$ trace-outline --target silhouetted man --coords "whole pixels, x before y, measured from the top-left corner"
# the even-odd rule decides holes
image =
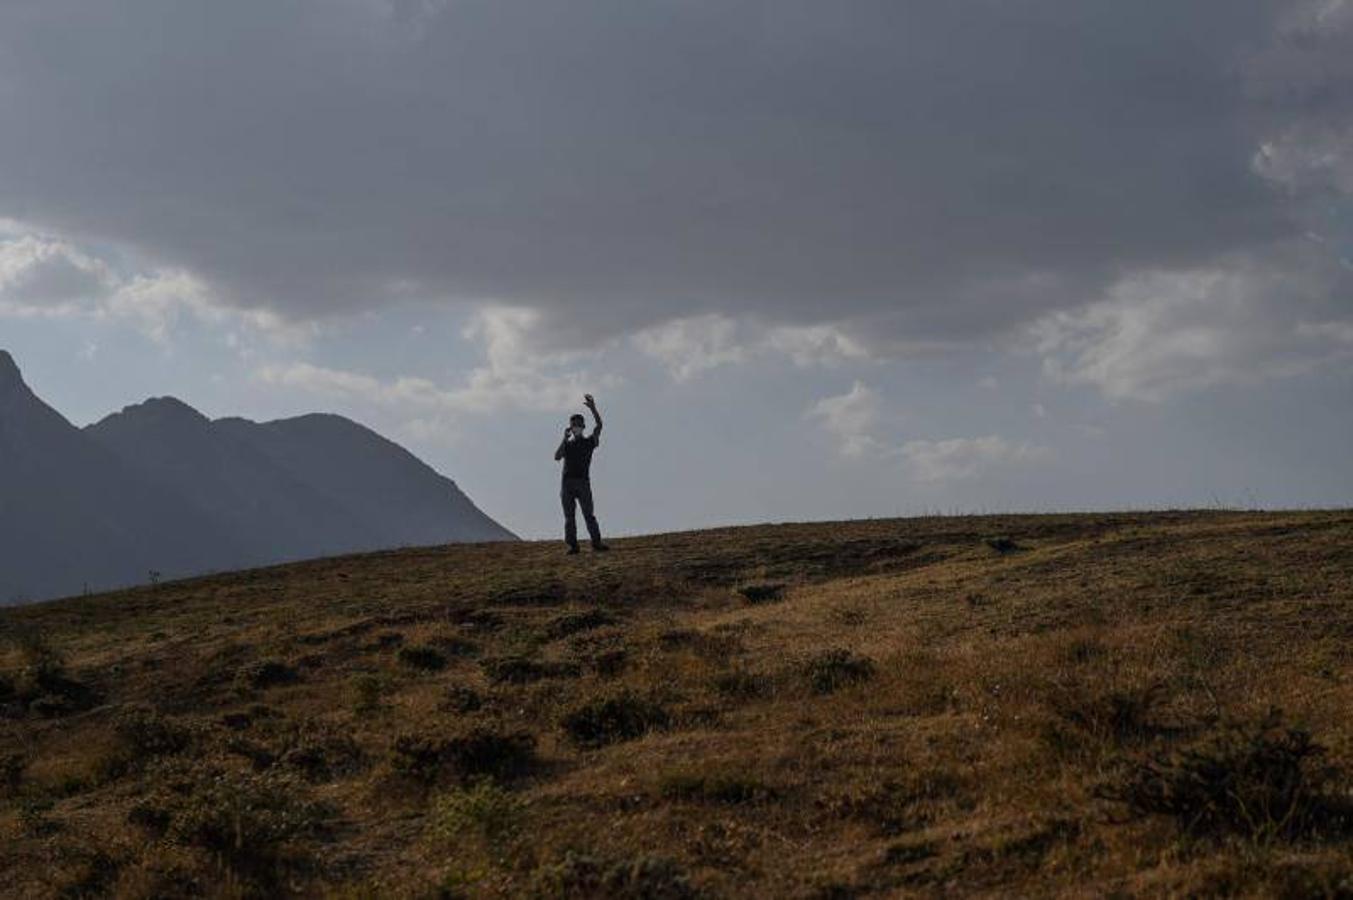
[[[586,394],[585,404],[592,414],[595,426],[591,435],[584,436],[585,420],[583,415],[574,413],[554,457],[556,461],[563,460],[561,497],[565,518],[565,537],[569,554],[576,554],[580,551],[577,539],[576,506],[580,505],[594,551],[605,551],[610,548],[601,541],[599,525],[595,516],[590,480],[590,467],[592,455],[598,445],[603,423],[592,395]]]

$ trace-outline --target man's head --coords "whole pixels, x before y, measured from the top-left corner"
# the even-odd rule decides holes
[[[571,430],[577,434],[581,434],[585,427],[585,420],[583,415],[579,414],[573,414],[570,418],[569,422]]]

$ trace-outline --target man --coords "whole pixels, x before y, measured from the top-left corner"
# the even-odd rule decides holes
[[[565,539],[570,555],[579,553],[576,519],[576,506],[580,505],[594,551],[602,552],[610,549],[601,540],[599,527],[594,511],[590,479],[591,458],[598,445],[603,423],[592,395],[586,393],[584,401],[594,420],[594,429],[591,435],[584,436],[585,420],[583,415],[574,413],[554,457],[556,461],[563,460],[561,497],[565,518]]]

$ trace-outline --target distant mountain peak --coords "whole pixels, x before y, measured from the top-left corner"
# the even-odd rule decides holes
[[[175,578],[216,570],[273,564],[296,559],[461,541],[514,540],[513,535],[485,514],[451,481],[378,433],[340,416],[314,415],[259,424],[238,418],[211,420],[175,396],[156,397],[127,407],[95,423],[78,429],[34,394],[23,381],[11,355],[0,350],[0,604],[132,584],[154,571]]]
[[[138,404],[129,405],[114,415],[132,419],[171,423],[207,424],[211,421],[197,410],[186,403],[172,396],[163,396],[150,398]]]
[[[26,387],[17,364],[8,351],[0,349],[0,389],[15,387]]]

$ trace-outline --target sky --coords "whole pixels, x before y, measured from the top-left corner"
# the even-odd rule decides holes
[[[907,0],[652,0],[201,0],[5,0],[0,15],[0,334],[38,394],[81,426],[148,396],[174,395],[210,415],[266,419],[324,410],[345,414],[408,446],[519,535],[551,537],[560,527],[554,447],[585,390],[596,395],[607,425],[593,468],[599,517],[608,533],[656,532],[731,523],[1016,510],[1353,506],[1353,0]]]

